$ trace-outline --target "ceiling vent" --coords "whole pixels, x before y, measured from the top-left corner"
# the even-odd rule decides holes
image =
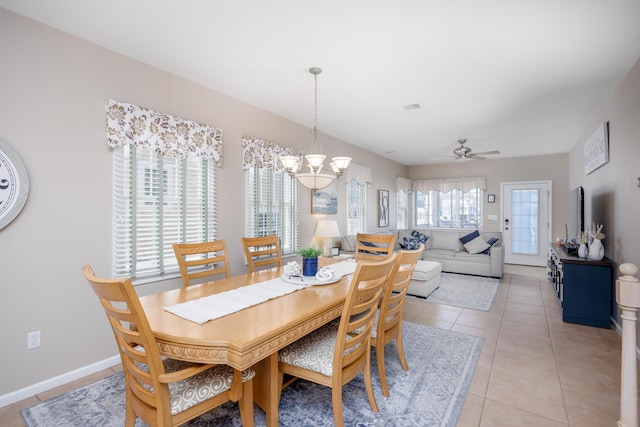
[[[404,110],[408,111],[418,109],[422,108],[421,107],[421,105],[417,103],[413,104],[404,105],[403,108]]]

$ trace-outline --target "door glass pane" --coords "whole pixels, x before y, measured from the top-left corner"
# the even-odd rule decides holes
[[[528,189],[526,190],[514,190],[512,193],[512,217],[512,253],[516,254],[533,255],[538,255],[539,251],[538,237],[539,211],[539,191],[536,189]]]

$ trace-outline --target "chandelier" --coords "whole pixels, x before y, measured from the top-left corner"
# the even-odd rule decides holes
[[[308,70],[314,75],[315,83],[315,102],[314,106],[315,110],[313,132],[313,142],[312,153],[319,153],[305,155],[308,171],[304,172],[301,160],[298,156],[281,156],[280,161],[285,170],[291,177],[295,177],[302,185],[310,189],[321,189],[326,187],[345,172],[352,158],[348,157],[333,157],[330,166],[330,171],[324,165],[324,160],[326,156],[322,154],[322,149],[318,150],[317,133],[317,77],[323,70],[318,67],[313,67]]]

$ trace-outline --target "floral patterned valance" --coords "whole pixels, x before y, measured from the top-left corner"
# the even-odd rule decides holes
[[[279,161],[279,156],[302,156],[302,151],[288,147],[285,147],[273,142],[253,137],[242,137],[242,166],[244,170],[252,167],[265,168],[270,168],[278,172],[284,172],[284,169]]]
[[[152,148],[161,155],[180,158],[193,157],[200,157],[214,160],[219,167],[222,163],[222,131],[217,128],[201,124],[164,113],[160,113],[131,104],[124,103],[109,99],[106,104],[107,118],[107,144],[112,148],[116,148],[126,144],[132,144],[139,148]]]
[[[413,181],[413,189],[427,194],[430,191],[438,191],[443,193],[447,193],[453,189],[457,189],[463,192],[467,192],[478,188],[485,191],[485,177],[460,177],[458,178],[435,179],[417,180]]]

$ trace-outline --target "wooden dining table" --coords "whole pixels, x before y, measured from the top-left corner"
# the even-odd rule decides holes
[[[332,320],[340,316],[347,294],[352,275],[346,275],[334,284],[311,286],[261,303],[201,324],[193,322],[166,311],[165,307],[194,300],[240,287],[276,278],[282,276],[282,267],[261,271],[139,297],[162,354],[177,359],[201,363],[224,363],[241,370],[251,367],[257,372],[254,381],[254,402],[265,412],[267,426],[277,427],[280,386],[278,379],[278,351],[284,347]]]

